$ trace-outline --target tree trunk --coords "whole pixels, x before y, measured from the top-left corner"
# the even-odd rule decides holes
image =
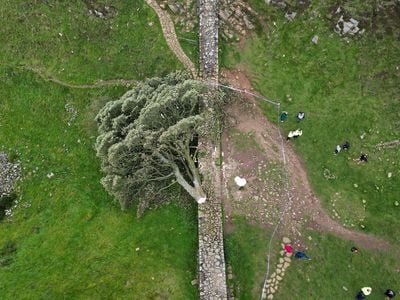
[[[190,196],[191,196],[195,199],[198,204],[204,203],[206,201],[206,197],[202,187],[199,183],[199,178],[196,179],[196,176],[193,182],[194,186],[192,186],[185,180],[178,167],[174,167],[174,173],[178,183],[188,192]]]

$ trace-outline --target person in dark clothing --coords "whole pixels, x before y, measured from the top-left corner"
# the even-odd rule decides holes
[[[370,295],[372,291],[372,288],[368,287],[363,287],[360,292],[356,295],[356,298],[357,300],[361,300],[366,298],[366,296]]]
[[[288,116],[288,112],[284,111],[283,111],[280,116],[280,121],[283,122],[286,120],[287,120]]]
[[[386,296],[385,299],[390,299],[394,298],[396,294],[395,293],[393,290],[389,289],[388,288],[384,294]]]
[[[308,260],[310,259],[304,252],[300,251],[296,251],[295,255],[295,259],[296,258],[304,260]]]
[[[343,151],[344,150],[348,150],[350,148],[350,144],[347,140],[342,146]]]
[[[368,162],[368,158],[366,154],[362,153],[364,154],[361,154],[360,159],[359,157],[360,162]]]
[[[356,296],[356,299],[358,300],[362,300],[366,298],[366,297],[361,290]]]

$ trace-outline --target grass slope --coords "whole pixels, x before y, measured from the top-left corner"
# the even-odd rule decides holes
[[[41,81],[37,76],[12,66],[30,65],[69,83],[86,83],[115,78],[137,79],[164,74],[181,67],[166,45],[154,12],[142,0],[133,2],[115,1],[111,4],[112,12],[104,19],[89,15],[89,9],[101,9],[108,4],[104,1],[41,2],[3,1],[0,10],[1,20],[0,37],[3,48],[0,58],[0,141],[1,149],[22,160],[23,180],[19,185],[19,203],[12,216],[0,224],[0,289],[4,299],[116,298],[153,299],[165,298],[184,299],[196,299],[196,290],[189,283],[195,277],[196,229],[194,207],[185,208],[171,204],[149,212],[140,220],[136,220],[134,211],[123,213],[101,187],[99,165],[92,148],[96,133],[93,118],[100,107],[107,101],[118,98],[126,89],[122,88],[97,89],[88,91],[70,89]],[[46,176],[51,173],[55,174],[51,179]]]
[[[291,299],[295,300],[310,299],[324,299],[328,300],[341,299],[354,299],[357,292],[364,286],[370,286],[373,290],[372,294],[367,298],[372,300],[384,298],[383,292],[388,288],[392,288],[397,292],[399,289],[398,280],[400,269],[400,265],[395,253],[390,253],[386,255],[385,259],[382,259],[382,253],[378,253],[364,250],[356,254],[351,253],[352,242],[344,241],[330,235],[323,235],[311,233],[312,240],[307,242],[307,246],[311,249],[307,253],[312,259],[309,261],[303,261],[295,260],[287,270],[285,277],[275,297],[277,299]]]
[[[113,99],[123,92],[120,88],[83,91],[72,90],[39,80],[37,76],[9,68],[0,70],[1,89],[0,94],[0,143],[8,153],[14,153],[23,163],[23,180],[19,185],[19,202],[13,216],[0,224],[0,288],[3,299],[119,298],[142,299],[196,299],[196,290],[189,283],[195,277],[197,240],[196,236],[195,207],[185,209],[172,204],[164,206],[156,211],[150,211],[141,219],[136,219],[134,211],[121,212],[118,205],[113,203],[99,183],[101,175],[99,163],[94,154],[93,145],[94,140],[93,111],[100,99]],[[77,111],[76,120],[71,120],[71,114],[64,109],[67,103]],[[51,179],[46,176],[51,173],[55,173]]]
[[[156,74],[161,76],[169,71],[182,67],[168,47],[163,37],[157,17],[151,8],[147,6],[143,0],[127,1],[31,1],[16,0],[18,1],[2,1],[0,8],[0,42],[3,46],[0,55],[0,64],[23,64],[44,69],[55,77],[73,83],[90,83],[100,79],[113,79],[117,78],[134,79],[141,79]],[[110,7],[110,12],[102,18],[89,14],[89,10],[105,11],[104,6]]]
[[[304,234],[312,239],[306,239],[304,246],[311,260],[305,261],[294,260],[288,268],[275,296],[274,299],[312,300],[323,299],[329,300],[340,299],[353,299],[361,287],[369,286],[373,287],[373,294],[367,299],[382,299],[383,292],[388,288],[393,288],[397,293],[399,289],[398,282],[400,267],[398,253],[384,253],[369,251],[362,249],[358,254],[352,254],[350,250],[353,245],[351,242],[341,240],[331,235],[327,235],[314,232]],[[270,232],[255,225],[251,225],[239,217],[235,222],[235,230],[226,236],[226,247],[227,263],[232,267],[233,277],[228,283],[234,288],[236,299],[260,299],[266,268],[267,249],[270,237]],[[271,253],[270,274],[275,271],[280,249],[280,241],[278,237],[274,241]]]
[[[230,67],[237,65],[247,70],[256,89],[268,98],[282,102],[282,109],[289,112],[289,121],[283,124],[285,131],[301,128],[304,135],[293,143],[304,160],[312,185],[326,207],[334,217],[336,212],[341,223],[359,230],[364,226],[366,231],[382,236],[393,243],[400,244],[400,208],[393,204],[400,199],[400,175],[399,171],[400,147],[378,151],[374,146],[380,142],[400,139],[399,128],[400,104],[400,71],[398,63],[398,54],[400,50],[400,41],[391,35],[383,35],[378,38],[369,32],[359,39],[342,39],[333,30],[324,16],[329,12],[328,8],[334,1],[314,3],[304,13],[297,16],[293,22],[288,22],[284,17],[284,12],[274,7],[258,3],[259,9],[267,18],[270,27],[267,33],[250,38],[242,51],[235,50],[222,55],[224,65]],[[340,144],[347,140],[351,143],[351,149],[336,156],[333,154],[336,144]],[[359,157],[361,152],[369,154],[369,162],[364,165],[358,165],[352,160]],[[298,111],[306,111],[306,120],[299,124],[295,117]],[[276,120],[275,111],[265,105],[265,112],[272,120]],[[319,42],[316,46],[310,41],[314,35],[319,35]],[[336,176],[334,180],[325,179],[324,172]],[[313,17],[313,11],[317,11],[320,17]],[[388,178],[390,172],[392,177]]]

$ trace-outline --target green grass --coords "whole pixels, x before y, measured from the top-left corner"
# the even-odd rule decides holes
[[[351,242],[341,240],[330,235],[323,235],[315,233],[311,233],[312,240],[305,243],[310,249],[307,253],[312,259],[308,261],[303,261],[295,260],[287,270],[283,282],[279,287],[275,299],[291,299],[295,300],[308,299],[324,299],[328,300],[339,299],[354,299],[356,294],[363,286],[372,286],[373,292],[367,299],[384,299],[383,293],[386,289],[391,288],[397,292],[399,289],[398,280],[400,267],[398,253],[384,253],[384,260],[382,257],[383,253],[378,253],[362,249],[358,254],[352,254],[350,250],[353,245]],[[344,291],[344,287],[349,291]]]
[[[232,67],[238,64],[247,70],[255,88],[266,97],[282,103],[282,109],[289,112],[289,121],[283,124],[285,132],[301,127],[304,136],[293,142],[298,152],[304,160],[312,186],[327,208],[335,193],[339,193],[343,200],[355,204],[348,207],[358,206],[366,200],[365,219],[361,222],[356,215],[350,221],[358,230],[363,224],[366,231],[382,236],[392,243],[400,244],[400,208],[393,205],[400,195],[400,175],[399,171],[400,147],[378,151],[374,146],[380,142],[400,139],[399,129],[400,103],[399,95],[400,75],[398,64],[398,54],[400,50],[400,42],[393,36],[387,35],[380,38],[368,33],[358,40],[354,39],[347,42],[334,32],[324,17],[328,12],[328,3],[315,3],[291,23],[286,20],[282,11],[266,5],[258,9],[268,16],[267,21],[271,28],[266,34],[251,37],[239,56],[236,49],[224,54],[222,64],[228,67]],[[336,145],[347,140],[351,142],[351,149],[336,156],[332,154]],[[357,165],[352,159],[358,158],[361,152],[369,154],[369,162],[364,165]],[[264,105],[265,112],[271,120],[275,120],[275,108]],[[306,111],[306,118],[300,125],[294,117],[298,111]],[[326,168],[337,178],[329,181],[323,175]],[[311,44],[311,39],[316,34],[320,35],[318,45]],[[312,9],[319,11],[321,18],[311,18]],[[387,178],[390,171],[394,176]],[[364,139],[359,137],[366,132]]]
[[[258,144],[254,136],[253,132],[248,133],[242,132],[234,128],[229,130],[229,137],[231,140],[234,146],[234,148],[238,151],[256,150],[263,151],[262,147]]]
[[[197,227],[195,205],[182,206],[175,204],[164,205],[156,211],[148,211],[141,219],[137,219],[134,208],[124,213],[100,185],[100,165],[93,149],[96,131],[93,118],[100,106],[106,101],[118,98],[126,88],[106,88],[91,90],[74,90],[43,81],[36,75],[14,67],[0,67],[0,151],[4,151],[21,160],[23,171],[23,179],[18,185],[18,206],[13,211],[13,217],[4,219],[0,224],[0,288],[3,299],[77,299],[110,298],[153,299],[196,299],[197,290],[190,283],[196,276]],[[65,109],[66,103],[77,111],[75,120]],[[45,49],[36,49],[35,55],[45,54]],[[114,77],[113,69],[107,69],[107,77]],[[180,202],[185,202],[185,196],[177,194]],[[73,71],[85,70],[86,65]],[[51,173],[55,173],[51,179],[46,176]],[[158,70],[148,69],[152,74]],[[89,79],[82,75],[82,81]]]
[[[259,298],[260,293],[262,286],[266,269],[266,252],[269,235],[266,230],[256,226],[248,224],[243,218],[236,217],[234,221],[234,229],[231,233],[226,235],[225,240],[225,249],[227,264],[232,267],[233,276],[232,280],[228,281],[228,284],[234,287],[235,297],[238,299],[255,299]]]
[[[290,299],[297,300],[308,299],[312,300],[323,299],[353,299],[357,292],[364,286],[369,286],[373,287],[373,294],[367,299],[383,299],[382,294],[388,287],[399,291],[398,280],[400,269],[398,253],[383,253],[361,249],[359,253],[353,255],[350,250],[353,245],[351,242],[341,240],[333,236],[314,232],[307,232],[303,235],[312,239],[307,238],[303,244],[307,248],[306,252],[312,259],[308,261],[302,261],[294,260],[285,273],[284,279],[279,286],[274,298],[283,300]],[[232,266],[233,278],[228,283],[234,287],[236,299],[260,299],[266,268],[266,262],[267,248],[270,236],[270,231],[254,225],[250,225],[240,218],[235,221],[235,230],[226,236],[226,246],[227,263]],[[270,274],[274,273],[281,248],[279,238],[275,237],[271,253]],[[343,286],[348,290],[344,291]]]
[[[0,42],[3,46],[0,57],[0,150],[21,160],[23,168],[23,179],[18,185],[18,206],[13,211],[13,216],[0,222],[0,288],[3,299],[75,299],[112,298],[151,299],[196,299],[198,290],[189,283],[196,277],[197,226],[195,205],[187,205],[186,196],[177,192],[178,202],[186,205],[165,204],[156,211],[150,210],[140,219],[136,219],[135,208],[124,213],[100,185],[100,164],[93,149],[96,134],[96,126],[93,120],[97,112],[105,102],[119,98],[127,88],[115,87],[87,90],[70,89],[48,82],[18,66],[31,66],[66,82],[78,84],[88,84],[96,81],[119,78],[140,80],[147,77],[160,76],[182,67],[166,44],[156,14],[141,0],[131,2],[121,1],[89,1],[98,11],[106,5],[112,6],[113,13],[102,19],[89,14],[89,6],[83,1],[58,2],[28,1],[3,1],[0,7]],[[73,108],[77,114],[67,112],[65,105]],[[52,179],[46,176],[54,172]]]
[[[107,5],[112,7],[114,12],[110,14],[104,19],[89,14],[89,6],[83,1],[11,1],[3,0],[0,7],[0,41],[2,48],[0,55],[0,64],[22,64],[42,68],[57,78],[74,83],[90,83],[100,79],[113,79],[117,78],[134,79],[141,79],[155,75],[164,75],[170,70],[178,69],[182,67],[168,47],[163,37],[157,17],[151,8],[147,6],[143,0],[130,1],[89,1],[99,10]]]

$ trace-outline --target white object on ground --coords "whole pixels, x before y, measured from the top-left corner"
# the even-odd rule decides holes
[[[199,198],[197,202],[199,203],[197,204],[200,204],[205,203],[206,199],[206,197],[201,197],[203,198]]]
[[[244,187],[247,183],[246,179],[244,178],[242,178],[238,176],[237,175],[234,179],[235,183],[240,187]]]
[[[371,294],[372,290],[372,288],[370,287],[363,287],[361,290],[364,294],[365,295],[367,296]]]
[[[288,138],[297,137],[302,135],[302,130],[298,129],[294,130],[296,131],[290,131],[288,135]]]

